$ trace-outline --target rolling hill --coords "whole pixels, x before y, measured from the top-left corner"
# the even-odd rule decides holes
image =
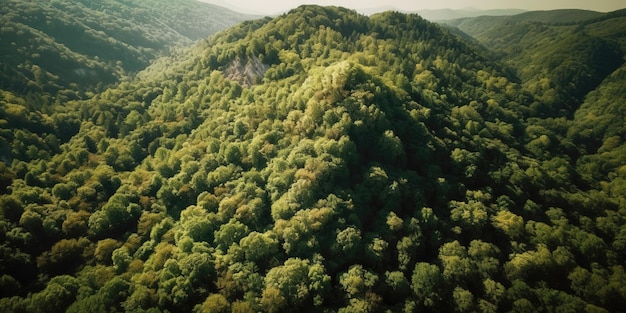
[[[526,12],[525,10],[517,9],[501,9],[485,10],[473,9],[463,9],[459,10],[447,9],[421,10],[414,12],[418,14],[427,20],[437,22],[437,21],[460,20],[466,18],[470,18],[482,16],[507,16],[520,14]]]
[[[167,1],[117,0],[97,1],[69,1],[65,0],[45,1],[38,0],[32,1],[2,0],[0,4],[0,43],[0,88],[24,96],[30,93],[36,93],[40,99],[42,94],[48,94],[52,103],[56,97],[83,98],[85,91],[103,90],[105,86],[119,81],[122,77],[145,68],[152,60],[178,45],[185,45],[252,17],[237,13],[212,5],[191,0]]]
[[[246,21],[157,59],[135,75],[86,99],[67,100],[46,110],[30,109],[29,100],[4,92],[0,123],[4,143],[0,165],[0,308],[12,312],[452,312],[619,312],[626,299],[624,264],[626,257],[626,219],[624,139],[624,53],[619,13],[577,22],[496,22],[471,40],[417,15],[389,12],[367,16],[339,7],[302,6],[280,16]]]
[[[623,35],[626,21],[623,11],[606,13],[578,10],[533,11],[508,17],[479,17],[446,22],[464,32],[491,51],[496,58],[514,70],[531,92],[541,98],[543,107],[539,111],[551,116],[571,116],[583,101],[588,92],[595,89],[605,78],[622,64],[625,39]]]

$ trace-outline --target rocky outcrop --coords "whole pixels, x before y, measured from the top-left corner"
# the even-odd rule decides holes
[[[243,86],[249,86],[253,85],[258,78],[263,77],[269,66],[262,63],[258,57],[254,56],[254,57],[246,59],[236,58],[224,71],[224,76],[229,79],[239,82]]]

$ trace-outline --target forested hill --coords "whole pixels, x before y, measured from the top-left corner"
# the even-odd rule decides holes
[[[539,111],[545,116],[571,116],[584,100],[588,92],[593,90],[624,62],[623,53],[626,49],[626,10],[604,13],[580,10],[557,10],[529,12],[507,17],[490,17],[486,16],[446,22],[466,33],[493,52],[494,57],[513,69],[522,80],[525,87],[542,100],[543,106]]]
[[[0,184],[0,308],[8,312],[325,312],[621,312],[626,301],[626,208],[624,144],[624,49],[606,37],[598,36],[611,52],[602,70],[604,77],[576,107],[531,89],[538,75],[521,75],[511,62],[414,14],[388,12],[367,17],[338,7],[302,6],[278,17],[244,22],[156,62],[133,78],[86,100],[68,101],[45,112],[26,110],[28,100],[6,96],[2,105],[2,154]],[[551,89],[571,92],[554,80]],[[609,137],[591,142],[596,134]],[[559,68],[559,59],[546,69]]]
[[[92,91],[97,85],[104,86],[118,81],[120,77],[143,69],[154,59],[176,45],[190,43],[252,17],[229,11],[220,7],[192,0],[108,0],[104,1],[82,0],[0,0],[0,89],[8,90],[22,96],[35,93],[30,102],[40,98],[43,92],[53,99],[57,97],[81,97],[85,91]]]
[[[430,21],[436,21],[461,20],[465,18],[475,17],[482,16],[507,16],[519,14],[526,12],[525,10],[517,9],[498,9],[486,10],[474,9],[468,8],[470,9],[455,9],[457,10],[449,9],[425,9],[410,13],[417,13],[422,17]]]

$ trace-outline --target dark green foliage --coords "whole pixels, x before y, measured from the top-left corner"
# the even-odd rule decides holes
[[[141,117],[129,116],[129,109],[122,112],[111,112],[99,105],[97,111],[84,107],[80,110],[65,110],[68,100],[89,98],[142,69],[159,56],[183,45],[188,45],[249,17],[217,6],[191,0],[171,1],[146,1],[142,0],[124,1],[31,1],[1,0],[0,5],[0,65],[0,161],[10,163],[15,159],[26,160],[48,158],[58,152],[60,141],[67,141],[78,132],[86,114],[90,114],[94,121],[101,121],[108,134],[119,132],[125,136],[129,127]],[[145,152],[138,145],[128,145],[130,151],[114,150],[110,154],[118,160],[116,153],[121,154],[120,160],[110,161],[117,169],[136,166],[134,159],[145,158]],[[159,91],[151,90],[136,98],[148,105]],[[9,172],[0,176],[0,191],[6,187]],[[41,185],[51,183],[30,177],[29,183]],[[126,118],[121,126],[122,117]]]
[[[624,35],[618,29],[623,29],[626,18],[617,12],[603,14],[596,12],[577,10],[555,10],[557,11],[529,12],[508,17],[481,17],[450,21],[449,24],[465,32],[490,49],[492,53],[513,69],[522,80],[524,86],[540,100],[530,107],[534,114],[545,117],[571,116],[582,103],[586,95],[600,84],[602,80],[618,68],[623,62]]]
[[[564,14],[530,13],[488,25],[502,32],[485,32],[471,42],[416,15],[388,12],[367,17],[338,7],[302,6],[278,17],[248,21],[156,60],[150,66],[106,91],[92,93],[87,99],[41,104],[47,99],[13,90],[0,96],[0,308],[13,312],[288,312],[391,312],[620,311],[626,300],[624,265],[626,258],[626,175],[624,133],[623,15],[579,12],[569,20]],[[66,30],[60,21],[83,11],[82,25],[113,9],[111,16],[124,19],[112,44],[113,49],[126,40],[140,43],[150,59],[163,38],[195,37],[193,17],[150,36],[122,26],[149,29],[147,5],[171,11],[164,23],[188,13],[189,1],[175,3],[136,1],[69,2],[53,1],[48,9],[69,11],[50,21],[54,32]],[[43,8],[29,2],[20,7],[35,6],[31,20],[41,24]],[[614,26],[615,35],[599,26]]]
[[[12,90],[21,95],[44,92],[50,96],[41,97],[44,102],[49,98],[84,97],[84,91],[114,83],[125,74],[138,71],[148,65],[150,61],[171,47],[200,39],[243,20],[245,16],[213,5],[187,0],[173,2],[136,0],[132,1],[97,1],[28,1],[2,0],[0,8],[2,26],[0,33],[2,64],[0,71],[0,89]]]

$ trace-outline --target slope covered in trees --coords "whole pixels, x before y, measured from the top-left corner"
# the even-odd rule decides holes
[[[242,21],[250,17],[212,5],[192,0],[165,1],[161,0],[113,0],[101,1],[81,0],[77,1],[61,0],[48,1],[38,0],[29,1],[1,0],[0,5],[0,65],[0,89],[9,90],[23,96],[34,92],[39,99],[43,91],[48,94],[52,101],[58,96],[81,97],[85,91],[92,91],[97,86],[103,87],[117,81],[123,76],[143,69],[154,59],[176,45],[190,43]]]
[[[543,149],[551,151],[548,155],[567,154],[584,184],[601,191],[600,196],[610,198],[623,191],[626,148],[624,141],[624,104],[626,99],[624,93],[624,64],[623,53],[626,49],[626,11],[622,10],[584,17],[584,12],[570,15],[569,20],[563,19],[565,10],[548,12],[531,12],[504,19],[484,17],[475,20],[469,19],[453,23],[483,44],[515,71],[523,80],[528,89],[543,101],[537,102],[534,109],[542,119],[529,119],[528,124],[544,132],[549,129]],[[611,231],[612,236],[620,236]]]
[[[506,16],[520,14],[526,12],[525,10],[517,9],[498,9],[484,10],[469,8],[467,9],[428,9],[420,10],[410,13],[416,13],[427,20],[436,22],[437,21],[456,20],[473,17],[484,16]]]
[[[534,112],[545,117],[566,116],[570,117],[581,104],[588,92],[594,90],[600,83],[623,63],[622,55],[626,44],[624,33],[626,29],[626,11],[622,10],[608,13],[577,10],[557,10],[553,11],[530,12],[507,17],[492,17],[486,16],[445,22],[466,33],[490,50],[497,58],[513,69],[522,80],[526,88],[541,100],[541,107],[534,107]]]
[[[626,205],[624,187],[623,49],[606,37],[600,37],[615,55],[601,71],[607,73],[577,107],[531,89],[539,74],[518,75],[507,60],[497,60],[487,51],[416,15],[388,12],[367,17],[340,7],[303,6],[279,17],[244,22],[169,57],[162,58],[135,77],[86,100],[69,101],[47,113],[24,109],[27,100],[4,93],[3,125],[26,124],[37,130],[29,133],[4,127],[14,141],[5,144],[1,178],[0,308],[15,312],[289,312],[293,311],[362,312],[476,311],[493,312],[619,312],[626,299],[624,264],[626,257]],[[590,132],[589,123],[607,126]],[[565,86],[566,95],[576,96]]]
[[[19,158],[21,147],[31,147],[31,157],[35,157],[35,148],[54,153],[58,152],[58,144],[67,140],[79,130],[80,121],[68,115],[53,122],[50,116],[53,112],[59,113],[64,111],[67,100],[89,98],[141,70],[158,57],[251,17],[230,11],[217,6],[190,0],[171,1],[153,0],[148,1],[140,0],[74,1],[60,0],[48,1],[38,0],[30,1],[0,0],[0,152],[0,160],[10,164],[15,154]]]

